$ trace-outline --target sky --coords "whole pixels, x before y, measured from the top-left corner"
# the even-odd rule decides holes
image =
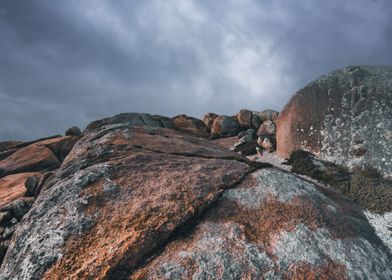
[[[350,65],[371,64],[392,64],[392,0],[229,0],[225,1],[197,0],[82,0],[30,0],[22,1],[2,0],[0,4],[0,140],[29,140],[55,134],[63,134],[68,127],[76,125],[82,129],[91,121],[124,112],[142,112],[172,116],[183,113],[200,118],[207,112],[232,115],[244,108],[260,111],[266,109],[281,110],[295,92],[324,73]]]

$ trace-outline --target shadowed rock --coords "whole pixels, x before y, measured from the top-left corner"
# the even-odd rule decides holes
[[[211,130],[211,135],[216,136],[233,136],[238,134],[241,130],[240,124],[238,122],[234,117],[226,116],[227,115],[222,115],[214,119],[213,124]]]

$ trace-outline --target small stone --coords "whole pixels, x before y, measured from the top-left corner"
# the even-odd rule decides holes
[[[11,219],[11,215],[10,214],[7,210],[6,212],[0,212],[0,225],[5,223],[9,221]]]
[[[3,239],[10,239],[15,231],[16,229],[16,225],[13,225],[13,226],[5,228],[3,235]]]
[[[18,223],[18,220],[14,217],[10,220],[11,224],[13,224],[14,225]]]
[[[276,132],[276,126],[274,122],[270,120],[266,120],[268,121],[263,122],[259,129],[257,133],[258,136],[263,136],[261,137],[268,136],[274,136]]]
[[[78,127],[74,126],[66,130],[65,135],[68,136],[75,136],[80,137],[82,136],[82,132],[81,131]]]
[[[12,202],[12,206],[13,212],[15,217],[19,220],[28,212],[32,205],[34,201],[34,199],[32,198],[20,198],[22,199],[18,199]]]

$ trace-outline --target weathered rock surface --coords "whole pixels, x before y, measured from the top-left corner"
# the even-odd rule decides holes
[[[200,138],[192,137],[170,129],[149,127],[131,127],[126,123],[113,125],[100,122],[93,125],[84,134],[67,157],[50,186],[39,195],[32,208],[17,228],[0,270],[0,279],[80,279],[123,279],[142,264],[153,254],[157,252],[174,236],[214,203],[222,192],[240,182],[253,168],[247,159]]]
[[[40,141],[19,149],[11,155],[0,161],[0,177],[3,177],[7,175],[26,172],[31,172],[52,170],[60,167],[61,162],[73,147],[78,138],[73,136],[67,136],[65,137],[61,137]]]
[[[211,128],[211,135],[224,136],[230,136],[237,135],[241,130],[240,124],[238,122],[234,117],[226,116],[227,115],[222,115],[214,119],[213,124]]]
[[[206,213],[202,221],[191,230],[169,243],[159,255],[133,274],[129,279],[390,279],[392,275],[392,256],[377,237],[360,210],[354,204],[337,193],[298,178],[290,174],[272,169],[263,169],[252,174],[236,188],[225,191],[216,206]]]
[[[386,66],[351,66],[328,74],[311,83],[296,93],[286,106],[280,115],[277,122],[277,148],[278,155],[288,158],[291,152],[300,149],[309,151],[323,159],[351,166],[362,166],[367,165],[375,167],[384,175],[391,176],[392,172],[392,107],[392,67]]]
[[[26,192],[25,183],[26,179],[31,176],[37,175],[40,173],[21,173],[19,174],[15,174],[0,178],[0,208],[10,203],[15,200],[24,196]]]
[[[182,131],[194,134],[199,136],[206,137],[207,135],[207,130],[206,126],[203,121],[193,117],[190,117],[184,114],[182,114],[172,118],[173,122],[174,128],[180,131]]]
[[[133,113],[122,113],[117,115],[92,122],[85,128],[84,134],[90,133],[92,131],[102,126],[107,125],[122,125],[126,124],[130,126],[145,126],[158,127],[173,128],[173,120],[167,117],[156,115],[145,114]]]

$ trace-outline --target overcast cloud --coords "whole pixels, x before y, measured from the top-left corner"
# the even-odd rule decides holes
[[[392,0],[330,0],[326,1],[310,0],[238,0],[234,1],[188,0],[134,0],[56,1],[52,0],[10,1],[3,0],[0,4],[0,140],[19,139],[26,140],[64,132],[67,127],[77,125],[83,128],[90,121],[123,112],[146,112],[171,116],[183,113],[201,118],[205,112],[233,114],[242,108],[261,110],[269,108],[280,110],[294,92],[322,74],[351,64],[392,64]]]

